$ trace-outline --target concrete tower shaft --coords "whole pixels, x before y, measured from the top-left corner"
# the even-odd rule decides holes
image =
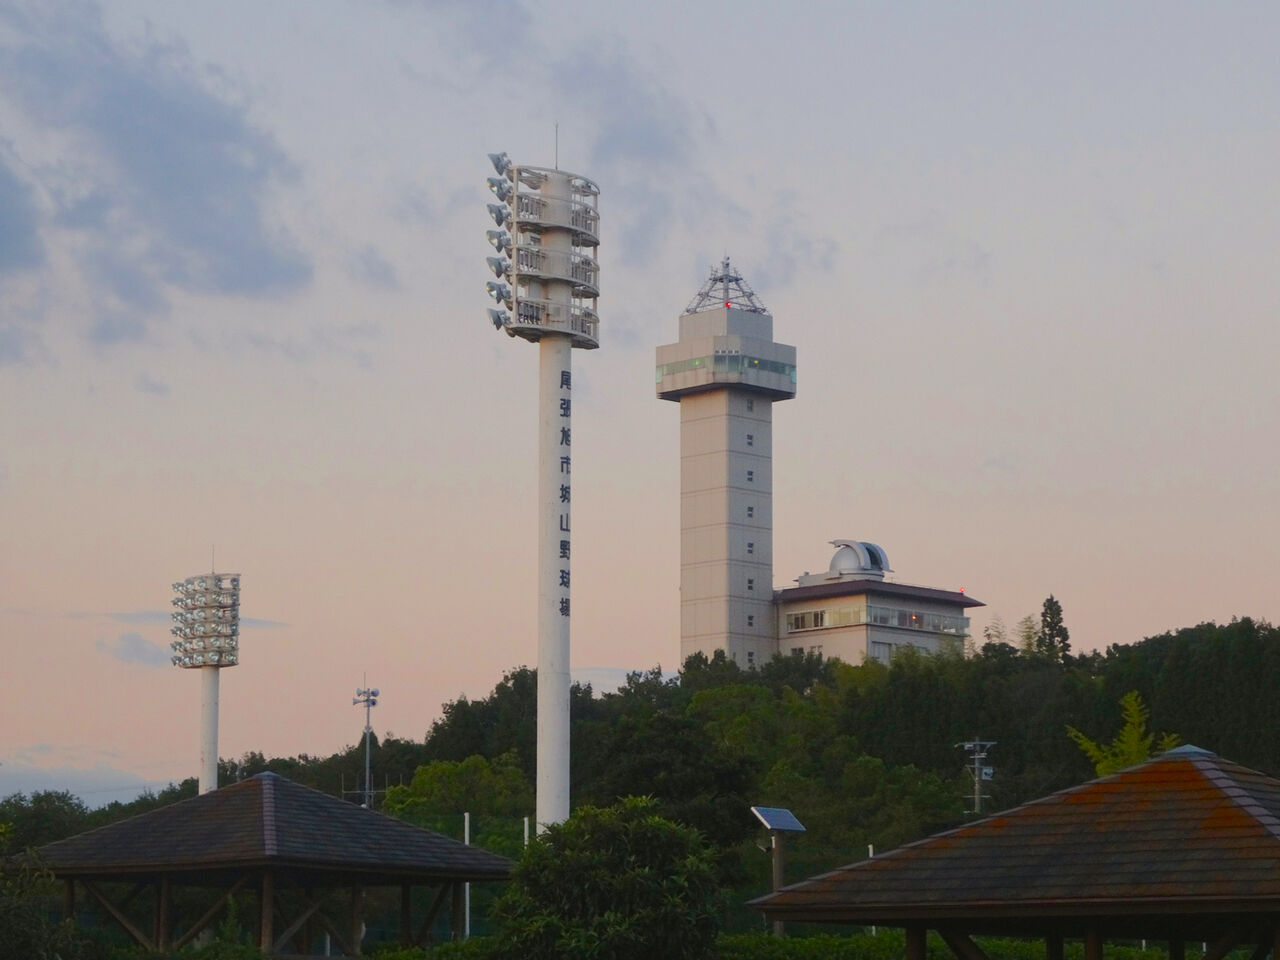
[[[773,341],[772,318],[725,260],[680,319],[680,339],[657,350],[657,396],[681,404],[681,660],[699,651],[710,657],[719,649],[742,667],[759,664],[777,653],[772,607],[772,403],[796,395],[796,348]]]

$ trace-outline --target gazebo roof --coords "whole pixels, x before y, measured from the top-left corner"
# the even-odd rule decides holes
[[[751,902],[770,918],[909,926],[954,922],[974,931],[1012,933],[1072,929],[1072,920],[1104,926],[1116,935],[1177,927],[1196,937],[1211,937],[1228,916],[1280,911],[1280,782],[1195,747],[1182,747],[1142,764],[802,882]]]
[[[500,856],[355,805],[268,772],[209,793],[44,846],[38,852],[43,864],[59,877],[103,879],[165,875],[215,880],[219,873],[233,874],[255,867],[314,872],[356,878],[365,884],[507,879],[512,862]]]

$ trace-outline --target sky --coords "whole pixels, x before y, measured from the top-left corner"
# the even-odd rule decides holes
[[[798,347],[798,397],[774,407],[775,585],[828,563],[834,537],[881,543],[901,582],[964,590],[988,605],[973,612],[975,636],[997,615],[1010,625],[1056,595],[1078,652],[1235,615],[1280,620],[1280,385],[1280,70],[1274,55],[1280,8],[1270,3],[726,3],[569,4],[555,0],[253,0],[0,0],[0,791],[71,788],[93,805],[198,773],[199,677],[168,666],[170,582],[216,567],[243,574],[242,665],[222,675],[220,754],[325,755],[359,739],[364,717],[349,701],[364,678],[382,691],[374,728],[420,740],[447,700],[485,695],[509,668],[535,663],[536,349],[494,332],[485,315],[488,151],[547,166],[557,161],[601,185],[601,349],[575,352],[573,671],[600,686],[627,669],[678,668],[679,411],[654,397],[653,357],[713,264],[728,254],[774,316],[776,339]]]

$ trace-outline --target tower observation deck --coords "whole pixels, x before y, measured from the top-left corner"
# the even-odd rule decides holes
[[[679,320],[679,340],[657,348],[656,396],[681,404],[681,661],[699,651],[710,657],[719,648],[742,667],[759,665],[777,652],[772,595],[772,403],[796,396],[796,349],[773,341],[773,319],[727,257],[710,274]]]

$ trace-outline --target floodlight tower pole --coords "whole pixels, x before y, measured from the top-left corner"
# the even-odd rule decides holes
[[[497,280],[486,285],[495,302],[513,312],[489,310],[492,324],[509,335],[539,343],[538,437],[539,441],[538,492],[539,525],[537,615],[538,634],[536,820],[539,831],[568,818],[570,805],[569,762],[572,348],[598,348],[598,264],[593,255],[599,242],[598,187],[588,179],[562,170],[513,165],[504,153],[489,155],[499,176],[488,183],[501,203],[488,207],[500,230],[489,232],[490,243],[510,260],[488,259]]]
[[[201,794],[217,789],[219,693],[220,670],[238,664],[238,645],[240,582],[239,574],[213,573],[187,578],[172,585],[175,592],[172,633],[176,639],[171,644],[173,665],[188,669],[199,669],[201,676],[201,724],[199,790]]]
[[[362,687],[357,689],[355,697],[352,701],[353,705],[364,704],[366,711],[366,722],[364,730],[365,760],[365,785],[363,806],[367,809],[371,809],[372,796],[371,773],[371,738],[372,734],[371,717],[371,708],[377,705],[380,692],[377,688]]]

